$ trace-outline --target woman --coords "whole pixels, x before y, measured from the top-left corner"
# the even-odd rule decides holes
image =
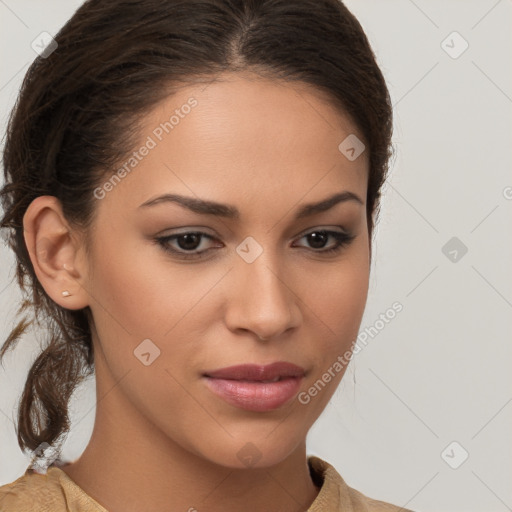
[[[90,1],[81,7],[29,69],[9,125],[4,154],[3,227],[8,228],[20,283],[29,297],[19,312],[30,310],[48,332],[47,345],[31,368],[20,404],[18,432],[19,446],[34,453],[33,464],[20,479],[0,488],[0,510],[105,511],[352,511],[405,510],[370,498],[348,486],[330,463],[306,454],[306,434],[326,406],[346,370],[365,306],[369,279],[372,234],[390,154],[392,115],[388,91],[364,32],[352,14],[337,0]],[[68,401],[77,384],[95,371],[97,398],[95,426],[89,443],[79,460],[64,462],[57,455],[69,427]],[[31,320],[25,316],[2,347],[2,355],[15,344]]]

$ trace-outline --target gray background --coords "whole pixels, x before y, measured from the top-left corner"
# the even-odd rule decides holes
[[[395,114],[394,144],[397,152],[384,196],[367,308],[360,329],[370,328],[398,300],[404,308],[355,356],[336,394],[308,436],[308,452],[322,457],[334,464],[348,484],[368,495],[419,511],[501,512],[512,509],[512,383],[511,366],[512,286],[512,220],[511,125],[512,95],[512,2],[508,0],[352,0],[345,2],[361,22],[373,46],[391,91]],[[81,2],[71,1],[0,0],[1,75],[0,80],[0,120],[2,131],[27,66],[36,57],[30,43],[44,30],[54,35]],[[8,356],[0,370],[0,485],[22,475],[29,461],[17,446],[13,422],[17,400],[40,339],[34,334],[23,339],[19,349]],[[94,387],[92,381],[77,391],[72,406],[73,427],[63,455],[77,458],[88,441],[94,418]],[[0,247],[0,333],[3,341],[12,327],[19,293],[11,280],[14,270],[12,256],[4,246]],[[462,41],[448,35],[456,30],[470,46],[458,58],[451,57],[462,48]],[[455,236],[455,245],[441,250]],[[469,251],[462,256],[461,242]]]

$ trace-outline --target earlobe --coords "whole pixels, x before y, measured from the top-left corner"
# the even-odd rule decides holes
[[[83,283],[86,276],[81,268],[77,268],[79,245],[81,238],[70,226],[63,215],[61,204],[55,196],[38,196],[29,206],[23,218],[24,238],[33,267],[38,280],[50,298],[62,307],[75,310],[85,308],[89,303],[89,298]]]

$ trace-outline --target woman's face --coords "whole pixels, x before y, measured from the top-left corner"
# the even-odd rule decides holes
[[[114,178],[109,175],[95,193],[97,211],[88,263],[90,271],[82,284],[88,293],[96,330],[94,337],[98,387],[115,384],[115,393],[124,404],[115,417],[125,429],[136,423],[165,436],[168,441],[203,458],[224,466],[243,467],[247,452],[260,467],[278,463],[297,448],[330,399],[346,368],[346,355],[356,338],[368,294],[369,246],[366,211],[368,160],[354,136],[362,137],[353,124],[310,87],[299,83],[288,84],[241,75],[224,74],[221,81],[184,88],[162,103],[143,120],[142,138]],[[243,364],[265,365],[284,361],[302,368],[303,377],[287,377],[279,383],[261,383],[262,374],[248,376],[231,372],[227,379],[213,378],[215,370]],[[325,201],[339,193],[341,199],[319,208],[304,208]],[[111,402],[102,399],[97,406],[107,408]]]

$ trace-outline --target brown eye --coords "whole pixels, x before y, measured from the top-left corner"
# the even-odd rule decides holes
[[[307,235],[306,236],[307,240],[308,238],[308,243],[313,247],[311,248],[319,249],[323,248],[327,242],[329,238],[329,234],[324,231],[320,231],[322,232],[314,232]]]
[[[316,230],[302,236],[301,238],[306,238],[308,243],[312,249],[317,249],[312,252],[323,253],[334,253],[341,250],[341,249],[349,244],[355,237],[354,235],[339,231],[329,230]],[[325,248],[329,238],[334,238],[334,243],[331,247]]]
[[[186,232],[184,233],[174,234],[155,238],[155,242],[159,244],[163,249],[163,250],[180,258],[200,258],[205,253],[210,251],[213,247],[204,247],[203,240],[215,240],[212,236],[202,232]],[[197,249],[202,248],[202,250]]]
[[[176,240],[180,249],[187,250],[196,250],[201,241],[201,234],[197,233],[186,233],[188,234],[181,235],[176,237]]]

